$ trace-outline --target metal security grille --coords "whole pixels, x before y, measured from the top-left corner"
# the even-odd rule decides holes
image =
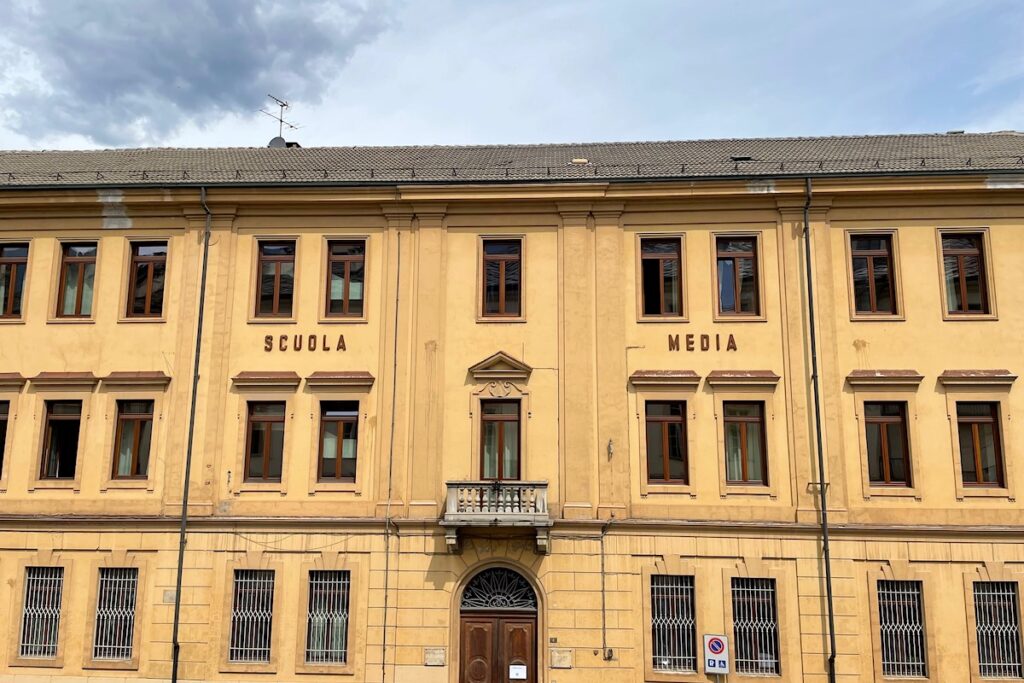
[[[99,585],[97,599],[95,633],[93,649],[93,660],[128,660],[132,658],[138,576],[138,568],[101,568],[99,574]]]
[[[653,669],[657,671],[678,672],[696,672],[696,634],[694,596],[694,576],[652,575],[651,580],[651,630]]]
[[[1017,582],[977,582],[973,583],[980,675],[984,677],[1001,678],[1024,678],[1024,668],[1021,657],[1020,622]]]
[[[735,668],[738,673],[758,675],[778,675],[780,671],[777,606],[775,579],[745,578],[732,578],[732,599],[735,647]]]
[[[60,567],[27,567],[26,572],[26,584],[19,650],[19,656],[26,658],[55,658],[57,653],[64,569]]]
[[[229,648],[229,660],[233,662],[269,662],[270,658],[274,585],[274,570],[235,570],[230,643]]]
[[[350,593],[350,573],[346,571],[311,571],[309,575],[309,595],[307,613],[307,631],[306,662],[313,664],[344,664],[347,660],[347,645]]]
[[[922,601],[922,585],[920,581],[901,581],[879,580],[878,591],[882,670],[883,675],[889,677],[927,677],[927,670]]]

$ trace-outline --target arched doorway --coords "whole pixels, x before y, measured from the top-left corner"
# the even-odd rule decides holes
[[[462,594],[460,605],[460,683],[509,683],[515,681],[536,682],[538,601],[536,593],[528,581],[516,571],[505,567],[491,567],[481,571],[470,580]]]

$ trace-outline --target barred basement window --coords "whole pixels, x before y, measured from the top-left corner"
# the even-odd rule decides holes
[[[694,595],[694,576],[651,575],[651,633],[653,670],[668,672],[696,672],[696,633]]]
[[[231,622],[231,632],[229,650],[229,661],[234,662],[267,663],[270,659],[274,588],[274,570],[235,570]]]
[[[19,656],[23,658],[36,658],[53,659],[57,656],[64,570],[63,567],[27,567],[24,602],[19,649]]]
[[[902,581],[880,580],[878,584],[879,617],[883,675],[889,677],[927,677],[927,669],[923,619],[922,586],[921,581]]]
[[[309,595],[307,613],[307,635],[305,661],[310,664],[343,664],[347,662],[347,646],[350,593],[350,571],[321,571],[315,570],[309,572]]]
[[[1022,666],[1020,620],[1017,582],[973,582],[980,676],[988,678],[1024,678],[1024,666]]]
[[[778,630],[778,615],[776,605],[776,587],[774,579],[760,578],[733,578],[731,582],[735,649],[735,666],[737,673],[759,675],[780,675],[780,664]]]
[[[95,632],[93,650],[93,660],[114,660],[123,661],[132,659],[138,575],[138,568],[100,568],[99,573],[99,585],[97,599]]]

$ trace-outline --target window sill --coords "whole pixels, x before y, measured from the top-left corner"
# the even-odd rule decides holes
[[[118,323],[137,324],[148,323],[163,324],[167,322],[166,317],[131,317],[123,316],[118,318]]]
[[[277,674],[277,665],[274,663],[238,663],[222,662],[219,668],[220,673],[252,673],[273,674]]]
[[[726,483],[721,493],[722,498],[732,497],[736,496],[741,497],[766,497],[774,500],[776,497],[775,491],[768,485],[754,485],[732,484]]]
[[[943,320],[952,322],[991,321],[998,321],[998,315],[994,313],[976,314],[965,313],[963,314],[952,314],[947,311],[943,311]]]
[[[77,493],[80,491],[80,481],[76,480],[37,480],[29,487],[29,491],[42,490],[68,490]]]
[[[652,323],[689,323],[690,321],[688,316],[682,315],[684,316],[639,316],[636,321],[641,324]]]
[[[115,661],[93,660],[86,660],[81,667],[86,670],[100,670],[123,671],[137,671],[140,667],[137,659],[129,661]]]
[[[96,322],[94,318],[90,317],[84,317],[80,318],[50,318],[47,320],[47,324],[65,324],[74,325],[93,324]]]
[[[905,315],[899,314],[854,314],[850,316],[850,322],[905,322],[906,318]]]
[[[956,498],[960,501],[971,498],[986,499],[1001,499],[1010,502],[1015,502],[1016,498],[1010,490],[1004,487],[990,486],[992,487],[974,487],[962,486],[957,488]]]
[[[319,675],[355,675],[355,667],[350,664],[339,665],[323,664],[297,664],[295,670],[296,674]]]
[[[686,484],[680,483],[676,484],[670,483],[648,483],[642,486],[641,495],[644,496],[650,495],[661,496],[665,495],[674,496],[687,496],[692,499],[696,499],[696,494],[691,484]]]
[[[266,324],[273,325],[284,325],[295,324],[297,323],[297,319],[293,317],[285,318],[273,318],[251,317],[247,319],[247,324],[254,325]]]
[[[732,315],[717,313],[713,317],[713,322],[720,323],[752,323],[767,322],[767,316],[762,314],[758,315]]]
[[[922,500],[920,494],[915,488],[894,486],[890,487],[874,486],[869,486],[864,496],[865,501],[874,498],[884,498],[888,497],[893,498],[912,498],[918,501]]]
[[[343,325],[350,324],[368,324],[368,320],[367,316],[351,317],[335,316],[333,317],[321,315],[318,319],[318,324],[332,325],[339,324]]]
[[[359,494],[361,491],[359,486],[354,482],[336,482],[318,481],[311,486],[310,493],[312,495],[323,493],[352,493]]]
[[[0,325],[12,325],[25,324],[25,320],[24,317],[0,317]]]
[[[9,663],[9,667],[44,668],[63,668],[63,657],[51,659],[41,659],[13,657]]]
[[[152,483],[147,479],[141,478],[139,479],[112,479],[107,481],[104,485],[101,491],[112,490],[152,490]]]
[[[233,492],[236,496],[247,493],[277,493],[284,496],[286,489],[281,482],[266,483],[252,482],[242,482]]]
[[[496,323],[511,323],[515,324],[528,322],[526,318],[522,316],[511,316],[507,317],[497,316],[485,316],[477,315],[476,320],[477,323],[485,323],[489,324]]]

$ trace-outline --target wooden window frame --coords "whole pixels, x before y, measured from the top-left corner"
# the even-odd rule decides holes
[[[280,423],[286,426],[287,410],[287,403],[283,401],[264,400],[266,401],[246,401],[246,437],[245,444],[243,481],[247,483],[282,483],[284,476],[284,457],[286,449],[284,447],[284,436],[282,433],[282,446],[281,461],[282,471],[279,477],[268,477],[270,459],[271,429],[269,425]],[[251,446],[253,431],[258,425],[265,433],[263,457],[263,477],[250,477],[250,466]],[[254,406],[264,404],[280,404],[282,408],[282,414],[278,416],[254,416],[253,411]]]
[[[358,456],[359,428],[361,405],[358,400],[348,399],[350,400],[319,400],[319,410],[320,414],[318,434],[318,449],[316,483],[339,483],[344,482],[353,483],[357,480],[359,460]],[[329,422],[337,423],[340,427],[346,424],[353,424],[356,431],[356,474],[350,477],[344,477],[339,475],[332,477],[323,476],[323,453],[325,426]],[[350,402],[356,404],[355,414],[350,417],[332,417],[328,418],[324,416],[324,404]],[[336,474],[340,472],[343,446],[343,429],[339,427],[338,453],[335,465]]]
[[[524,282],[524,241],[522,237],[516,236],[486,236],[481,241],[480,292],[480,314],[482,318],[491,319],[519,319],[523,317],[525,293]],[[506,312],[506,263],[512,261],[519,262],[519,311],[512,313]],[[498,299],[499,309],[497,313],[488,312],[486,306],[487,264],[492,261],[499,262],[499,295]],[[516,242],[519,246],[517,255],[488,255],[486,249],[488,242]]]
[[[872,232],[852,231],[848,233],[851,298],[851,306],[854,316],[872,316],[890,319],[900,316],[901,307],[897,291],[897,279],[895,271],[895,258],[894,237],[892,232]],[[888,277],[891,306],[889,310],[880,310],[877,301],[874,273],[875,262],[880,258],[888,261]],[[867,260],[867,279],[870,309],[866,311],[858,310],[856,300],[856,283],[854,279],[854,261],[859,257]],[[856,249],[853,242],[860,238],[872,238],[881,240],[885,245],[885,249]]]
[[[997,480],[993,482],[984,481],[978,482],[968,482],[963,479],[963,472],[961,464],[961,482],[965,488],[992,488],[1003,489],[1006,485],[1006,475],[1003,456],[1000,411],[1000,403],[991,401],[957,400],[956,405],[956,428],[959,443],[959,433],[961,425],[966,424],[971,426],[973,452],[976,470],[980,477],[981,470],[980,440],[978,424],[993,424],[993,442],[997,473]],[[975,416],[961,416],[959,412],[959,404],[979,404],[987,406],[989,410],[989,417]]]
[[[484,481],[523,481],[522,442],[522,401],[518,399],[481,399],[480,404],[480,444],[479,465],[480,479]],[[497,477],[484,477],[485,467],[485,443],[486,435],[485,424],[489,422],[510,422],[515,420],[517,427],[517,440],[516,457],[518,476],[512,480],[504,476],[504,458],[502,457],[504,437],[504,430],[498,430]],[[517,408],[516,415],[507,414],[487,415],[485,411],[485,405],[500,403],[515,404]]]
[[[152,438],[155,427],[154,418],[156,409],[154,399],[118,399],[115,404],[116,416],[116,426],[111,473],[111,480],[147,480],[149,465],[152,461],[153,451],[153,442]],[[123,436],[124,422],[137,422],[133,443],[131,475],[119,475],[117,471],[118,459]],[[147,463],[147,473],[138,474],[138,459],[143,423],[147,421],[151,423],[150,432],[150,457]],[[122,403],[137,402],[150,402],[150,413],[122,413]]]
[[[12,401],[0,395],[0,406],[3,410],[0,414],[0,425],[2,425],[2,429],[0,429],[0,482],[6,482],[5,476],[7,469],[7,444],[11,431],[11,427]],[[0,491],[6,490],[4,486]]]
[[[77,461],[82,444],[81,432],[83,419],[84,401],[75,399],[55,399],[45,401],[44,406],[43,445],[39,473],[39,481],[72,482],[77,483],[80,479],[81,472]],[[51,423],[55,421],[60,422],[69,422],[73,420],[77,421],[79,428],[79,437],[78,448],[75,455],[75,475],[71,477],[65,477],[47,476],[47,456],[51,442]],[[76,401],[79,405],[79,412],[77,416],[63,415],[54,415],[51,411],[51,405],[57,403],[72,403]]]
[[[726,449],[728,448],[727,431],[729,423],[737,423],[741,425],[741,461],[742,479],[728,479],[727,449],[722,451],[726,486],[758,486],[769,487],[771,480],[768,465],[766,415],[767,409],[765,400],[725,400],[722,406],[723,440]],[[762,468],[764,475],[761,480],[753,480],[748,478],[746,424],[755,423],[760,425],[760,435]],[[759,417],[734,416],[727,415],[728,407],[733,405],[757,405],[760,412]]]
[[[646,319],[680,321],[685,320],[687,316],[685,290],[684,253],[683,236],[678,234],[646,234],[639,236],[639,263],[638,284],[640,304],[640,319]],[[659,313],[647,313],[646,308],[646,301],[643,283],[643,266],[646,261],[658,261],[659,267]],[[679,290],[677,303],[678,313],[665,313],[664,283],[665,279],[664,271],[665,261],[677,260],[678,266]],[[644,243],[650,241],[673,241],[677,243],[678,251],[674,256],[644,255]]]
[[[295,295],[298,277],[297,266],[298,243],[296,239],[279,238],[281,239],[268,238],[256,240],[256,270],[254,318],[263,319],[288,320],[294,318],[297,299]],[[265,262],[276,263],[273,290],[273,305],[271,313],[261,313],[261,306],[263,287],[262,269]],[[291,263],[293,271],[292,276],[293,283],[291,309],[288,313],[280,313],[281,281],[281,265],[285,263]],[[291,244],[293,254],[286,256],[264,256],[263,247],[271,245],[286,245]]]
[[[163,309],[166,302],[165,297],[161,302],[161,308],[159,312],[152,312],[152,301],[154,272],[157,264],[163,263],[164,269],[164,276],[163,293],[166,297],[167,274],[168,275],[167,267],[169,248],[169,240],[142,240],[129,242],[130,255],[129,260],[125,318],[138,318],[161,319],[164,315]],[[136,270],[136,265],[147,264],[147,282],[145,300],[145,313],[134,313],[134,277]],[[142,256],[137,253],[139,247],[164,245],[165,254],[157,256]]]
[[[940,260],[942,277],[943,307],[946,316],[950,318],[974,318],[980,316],[992,316],[994,309],[990,293],[991,285],[989,278],[990,265],[987,256],[985,232],[980,230],[957,230],[955,231],[940,231],[939,236]],[[969,256],[977,256],[980,264],[979,284],[984,308],[979,311],[962,310],[950,310],[948,304],[947,282],[945,260],[949,256],[957,257],[959,274],[958,283],[962,304],[966,305],[966,279],[963,266],[963,258]],[[944,239],[948,236],[970,237],[976,244],[976,249],[947,249],[944,244]]]
[[[0,302],[0,320],[21,320],[24,315],[24,302],[28,271],[28,253],[30,246],[30,242],[1,242],[0,248],[24,246],[27,252],[25,257],[5,257],[0,254],[0,266],[7,265],[12,267],[7,283],[7,296],[5,300]],[[13,311],[15,302],[14,292],[19,268],[24,271],[21,298],[18,302],[19,311],[16,315]]]
[[[647,480],[648,485],[689,485],[689,461],[687,413],[688,406],[685,400],[678,400],[664,399],[660,400],[648,398],[644,400],[644,438],[647,439],[647,428],[652,422],[661,425],[663,471],[664,475],[662,479],[652,479],[649,470],[649,458],[645,457]],[[683,460],[683,468],[685,475],[683,479],[674,479],[669,476],[668,429],[669,424],[680,424],[682,430],[681,441]],[[681,416],[652,416],[649,410],[651,404],[677,404],[682,406]],[[645,456],[649,449],[649,442],[645,451]]]
[[[95,241],[60,242],[60,274],[59,279],[56,312],[56,319],[88,319],[92,317],[95,309],[95,299],[98,268],[99,242]],[[81,264],[78,274],[75,308],[75,314],[63,314],[65,299],[66,281],[68,266],[73,263]],[[93,283],[93,303],[88,314],[81,313],[83,292],[85,265],[93,263],[94,268]],[[96,249],[92,257],[80,256],[68,256],[67,250],[73,247],[91,245]]]
[[[366,314],[366,272],[367,240],[358,238],[353,239],[341,238],[331,238],[326,240],[326,260],[324,317],[328,319],[363,319]],[[349,313],[350,304],[351,264],[356,262],[362,263],[363,267],[363,310],[359,313]],[[342,301],[343,313],[331,313],[331,288],[332,266],[336,263],[345,263],[345,283]],[[332,245],[345,242],[362,245],[362,252],[359,256],[343,255],[333,255],[332,250]]]
[[[762,292],[763,288],[761,280],[762,270],[760,260],[761,247],[759,234],[743,233],[713,233],[712,246],[714,256],[714,273],[715,309],[716,317],[728,320],[735,319],[763,319],[764,315],[763,310]],[[755,311],[727,311],[723,310],[720,293],[721,283],[718,268],[719,261],[723,259],[729,259],[733,260],[735,302],[738,308],[740,304],[739,270],[736,266],[736,261],[742,258],[749,258],[752,264],[755,290],[754,295]],[[753,242],[753,250],[749,252],[722,252],[719,246],[720,241],[748,239]]]
[[[909,407],[907,401],[879,400],[866,400],[864,404],[865,442],[865,450],[868,460],[869,486],[881,488],[898,488],[913,489],[915,484],[915,475],[912,465],[912,455],[910,451],[909,422],[908,417]],[[906,460],[905,469],[907,476],[905,482],[891,481],[891,466],[888,455],[889,447],[888,428],[884,426],[891,424],[901,424],[903,428],[903,443]],[[880,442],[882,450],[882,465],[884,480],[870,480],[870,460],[872,455],[867,446],[866,438],[868,426],[874,424],[882,425]],[[871,416],[867,414],[867,405],[895,404],[900,406],[900,413],[899,417],[891,416]]]

